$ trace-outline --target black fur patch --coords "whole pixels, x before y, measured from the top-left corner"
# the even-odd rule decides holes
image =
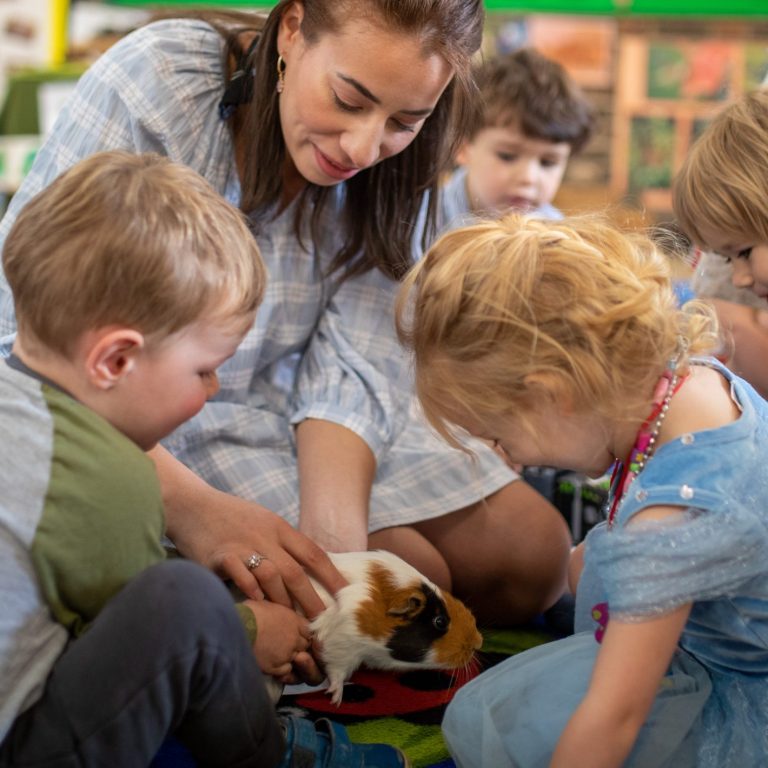
[[[394,659],[407,662],[419,662],[423,660],[435,641],[446,634],[449,628],[450,620],[443,602],[427,584],[421,583],[421,589],[425,597],[425,605],[419,614],[408,624],[396,627],[386,645]]]

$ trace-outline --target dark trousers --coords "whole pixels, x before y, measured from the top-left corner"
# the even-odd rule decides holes
[[[19,716],[0,747],[0,765],[57,768],[147,768],[163,742],[171,734],[185,745],[201,766],[249,766],[271,768],[280,762],[285,748],[283,735],[247,638],[226,588],[214,574],[192,563],[181,560],[158,563],[138,576],[108,603],[91,627],[79,638],[70,643],[53,668],[41,699]]]

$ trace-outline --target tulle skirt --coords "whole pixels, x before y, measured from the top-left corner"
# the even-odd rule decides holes
[[[461,689],[448,707],[443,725],[444,736],[456,763],[463,768],[478,766],[485,768],[539,768],[547,766],[562,731],[587,690],[599,645],[592,632],[583,632],[564,639],[537,647],[513,657],[483,673]],[[702,734],[706,727],[703,717],[705,708],[712,695],[712,681],[706,668],[684,651],[678,651],[662,683],[653,708],[625,765],[631,768],[701,768]],[[750,762],[742,747],[736,755],[727,756],[730,762],[712,762],[712,766],[759,766],[760,762]],[[717,736],[728,736],[720,730]]]

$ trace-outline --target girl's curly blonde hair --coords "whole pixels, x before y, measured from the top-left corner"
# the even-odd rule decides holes
[[[525,415],[542,402],[542,396],[565,398],[573,410],[617,419],[649,399],[655,382],[672,359],[683,370],[690,354],[714,348],[718,342],[713,314],[703,306],[687,305],[685,311],[677,309],[667,258],[645,235],[624,233],[608,222],[593,217],[551,222],[510,215],[500,220],[482,222],[444,234],[406,277],[397,302],[397,324],[400,340],[414,352],[417,393],[429,420],[448,442],[457,444],[451,417],[458,415],[479,419],[513,415],[525,425]]]

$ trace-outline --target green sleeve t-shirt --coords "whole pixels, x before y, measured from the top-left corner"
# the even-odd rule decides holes
[[[161,542],[164,531],[164,514],[158,479],[152,462],[143,451],[108,422],[55,387],[0,360],[0,528],[0,741],[18,714],[39,698],[46,678],[70,636],[80,635],[112,596],[141,571],[166,557]]]
[[[160,485],[153,462],[131,439],[54,384],[37,375],[15,357],[0,361],[0,507],[0,742],[16,717],[40,697],[47,676],[69,639],[83,633],[111,598],[136,575],[166,558],[162,543],[165,521]],[[256,638],[256,623],[252,612],[244,605],[236,606],[251,644]]]

